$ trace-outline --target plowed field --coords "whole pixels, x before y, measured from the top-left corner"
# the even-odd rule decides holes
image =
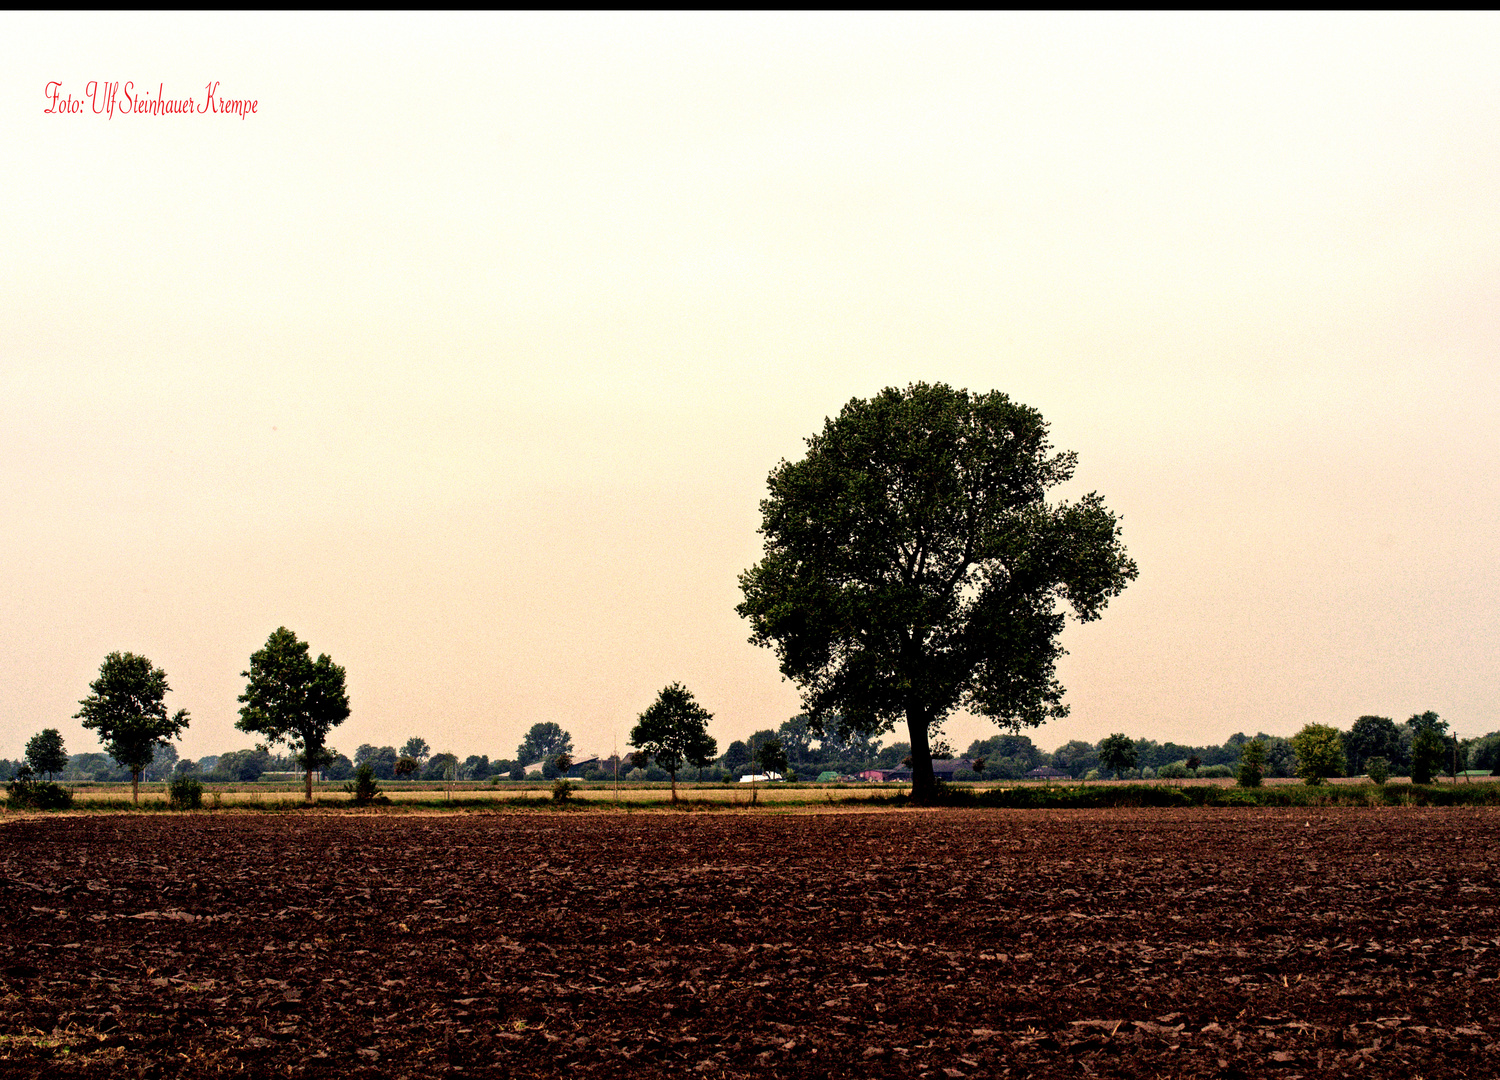
[[[0,1071],[10,1076],[881,1076],[1459,1077],[1500,1075],[1500,813],[1468,810],[1247,810],[846,812],[813,814],[536,812],[419,816],[373,813],[14,816],[0,826]]]

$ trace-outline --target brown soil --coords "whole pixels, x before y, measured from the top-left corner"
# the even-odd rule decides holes
[[[27,817],[0,825],[0,1076],[474,1076],[587,1074],[605,1076],[1379,1076],[1493,1076],[1500,1058],[1500,813],[1464,810],[1238,810],[873,812],[819,815],[519,813],[431,816],[311,813]]]

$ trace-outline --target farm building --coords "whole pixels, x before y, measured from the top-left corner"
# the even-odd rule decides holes
[[[956,773],[960,771],[973,771],[973,762],[967,758],[933,760],[932,765],[935,780],[952,782]]]

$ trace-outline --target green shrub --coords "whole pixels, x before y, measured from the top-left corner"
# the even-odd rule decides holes
[[[1200,767],[1197,771],[1198,778],[1229,778],[1233,776],[1233,772],[1227,765],[1219,764]]]
[[[30,767],[24,764],[6,788],[8,807],[18,809],[59,810],[69,809],[73,802],[72,793],[55,782],[36,780]]]
[[[565,777],[559,777],[554,780],[551,792],[551,796],[554,803],[560,805],[566,805],[573,795],[574,791],[573,787]]]
[[[354,803],[361,806],[368,805],[378,800],[384,802],[390,801],[380,791],[376,782],[373,767],[368,761],[358,767],[353,780],[344,784],[344,791],[350,794]]]
[[[169,803],[171,808],[179,810],[198,809],[202,808],[203,786],[198,779],[186,774],[177,774],[169,784]]]
[[[1189,771],[1184,761],[1176,761],[1161,766],[1156,773],[1157,779],[1186,779],[1189,775]]]
[[[1366,772],[1371,782],[1377,785],[1383,785],[1389,777],[1390,773],[1389,761],[1384,756],[1374,756],[1366,760]]]

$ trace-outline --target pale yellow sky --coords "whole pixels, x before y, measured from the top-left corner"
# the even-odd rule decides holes
[[[1499,438],[1500,20],[1493,16],[204,16],[0,15],[0,500],[0,757],[54,725],[75,752],[95,745],[70,717],[107,651],[141,651],[165,669],[193,724],[181,747],[192,758],[249,744],[232,726],[249,656],[282,623],[347,667],[354,713],[333,741],[342,750],[422,734],[435,748],[508,757],[532,722],[562,722],[582,750],[608,752],[665,683],[682,680],[715,715],[720,744],[795,713],[798,698],[734,613],[737,573],[755,561],[765,474],[848,399],[920,379],[1006,393],[1043,411],[1059,446],[1081,452],[1078,492],[1097,488],[1120,514],[1142,576],[1098,623],[1067,632],[1070,718],[1034,733],[1044,747],[1114,732],[1191,742],[1434,708],[1467,733],[1500,729]],[[91,80],[257,100],[255,116],[45,115],[51,80],[78,98]],[[962,718],[949,731],[961,745],[991,728]]]

